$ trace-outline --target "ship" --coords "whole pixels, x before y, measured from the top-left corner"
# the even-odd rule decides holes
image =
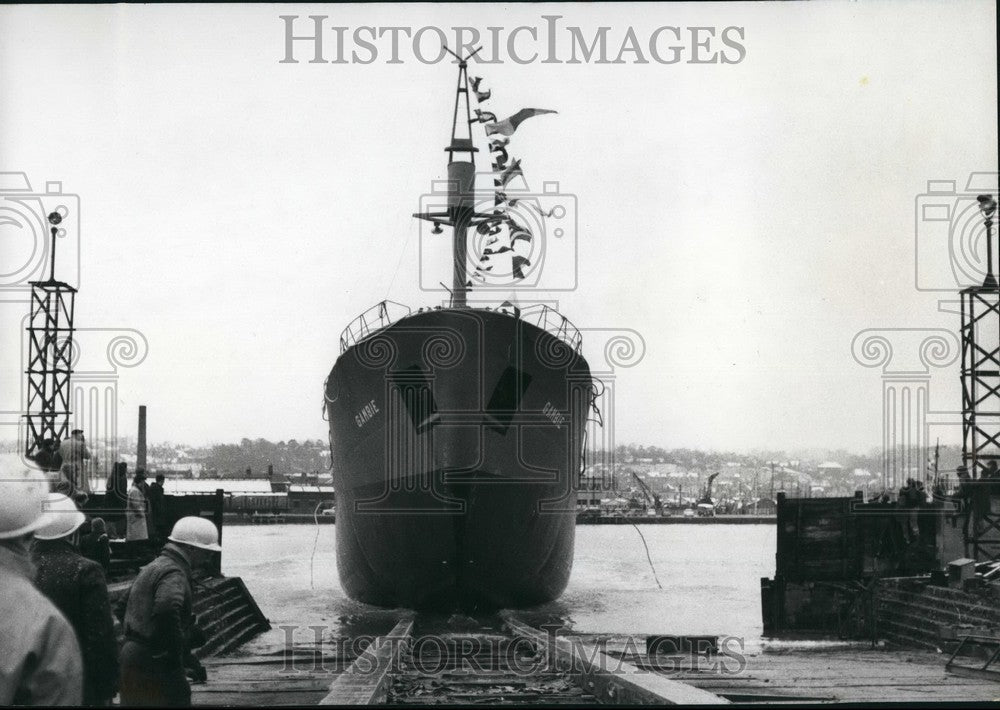
[[[469,302],[474,266],[469,251],[469,234],[496,219],[495,210],[477,211],[475,148],[467,60],[457,57],[458,77],[447,167],[447,192],[439,210],[413,216],[433,223],[435,234],[451,226],[452,286],[448,303],[414,310],[393,301],[381,301],[349,324],[340,336],[340,353],[325,383],[324,410],[329,426],[333,480],[336,493],[336,557],[341,587],[351,599],[376,606],[425,610],[473,610],[528,607],[557,599],[567,586],[573,563],[577,491],[585,457],[586,425],[596,397],[590,367],[581,352],[582,336],[571,322],[546,303],[528,307],[475,305]]]

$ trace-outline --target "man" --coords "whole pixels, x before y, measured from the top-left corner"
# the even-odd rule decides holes
[[[71,464],[74,476],[72,483],[75,490],[78,490],[89,495],[91,491],[85,462],[91,459],[91,454],[86,444],[83,431],[75,428],[71,433],[71,438],[61,444],[59,451],[63,464]],[[95,457],[94,464],[98,462]]]
[[[899,490],[897,503],[899,508],[904,509],[909,509],[914,508],[916,504],[915,499],[916,490],[913,478],[906,478],[906,484]],[[907,542],[913,542],[916,538],[916,532],[914,524],[915,520],[915,511],[909,511],[904,513],[905,519],[904,523]]]
[[[83,698],[83,670],[80,652],[72,627],[62,614],[32,583],[34,570],[30,554],[30,543],[34,531],[48,524],[53,516],[44,510],[48,494],[48,482],[40,472],[0,462],[0,706],[21,705],[79,705]]]
[[[165,527],[164,488],[165,475],[157,473],[154,483],[150,485],[148,491],[149,517],[147,524],[151,538],[157,546],[161,544],[166,533]]]
[[[204,670],[191,653],[191,637],[196,634],[192,609],[193,602],[192,579],[199,571],[210,569],[216,553],[220,551],[218,531],[210,521],[196,517],[185,517],[176,522],[161,555],[141,570],[130,588],[125,604],[124,620],[125,644],[121,653],[121,705],[126,706],[189,706],[191,694],[185,671],[185,664],[194,665],[196,673],[204,680]]]
[[[969,539],[969,528],[972,515],[973,495],[973,482],[970,476],[968,468],[964,465],[959,465],[956,470],[959,483],[956,493],[957,505],[959,513],[963,516],[962,535],[963,545],[967,547]]]
[[[62,464],[62,457],[59,451],[59,446],[57,440],[51,438],[47,438],[42,441],[40,449],[34,458],[36,464],[44,471],[60,471]]]
[[[998,465],[996,460],[990,460],[987,464],[982,474],[983,479],[991,480],[1000,478],[1000,471],[998,471]]]
[[[50,493],[47,506],[54,517],[48,524],[36,530],[32,558],[37,568],[36,585],[66,617],[74,629],[83,656],[83,703],[88,706],[108,706],[116,693],[118,681],[118,647],[105,576],[101,565],[80,555],[71,543],[71,537],[86,519],[70,498],[58,493]]]
[[[71,498],[79,505],[84,505],[90,496],[78,486],[77,481],[81,479],[77,474],[76,469],[72,463],[65,463],[62,466],[57,480],[52,482],[52,492],[63,494]]]
[[[112,471],[107,480],[105,501],[106,507],[110,512],[108,521],[112,527],[112,537],[121,538],[125,537],[126,527],[126,518],[125,513],[129,488],[126,462],[115,462]]]
[[[149,538],[147,521],[148,511],[145,482],[145,469],[138,468],[134,477],[132,485],[129,491],[126,506],[126,541],[145,541]]]
[[[111,557],[110,542],[105,521],[100,517],[94,517],[90,523],[90,529],[85,531],[86,523],[80,528],[81,535],[79,548],[82,555],[100,564],[105,573],[110,569],[110,561]]]

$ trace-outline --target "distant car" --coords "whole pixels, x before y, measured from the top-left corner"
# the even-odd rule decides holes
[[[328,508],[328,509],[321,511],[321,514],[325,516],[335,516],[335,508]]]
[[[688,508],[683,511],[683,517],[688,518],[692,518],[696,516],[694,509],[690,508]]]
[[[698,504],[697,515],[705,517],[710,517],[715,516],[715,509],[713,505],[707,503]]]

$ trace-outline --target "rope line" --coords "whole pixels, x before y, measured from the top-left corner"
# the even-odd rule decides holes
[[[314,589],[314,581],[313,576],[314,560],[318,544],[318,540],[320,533],[320,525],[318,521],[318,515],[320,507],[323,505],[324,501],[320,501],[317,505],[314,511],[314,523],[316,527],[316,535],[314,539],[314,544],[310,560],[310,588]]]
[[[635,522],[629,522],[639,535],[645,549],[646,556],[658,588],[663,589],[662,585],[659,580],[650,555],[649,549],[643,534]]]

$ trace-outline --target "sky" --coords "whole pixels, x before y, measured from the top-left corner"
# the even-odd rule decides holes
[[[821,447],[867,450],[884,442],[883,397],[891,379],[928,377],[927,420],[944,442],[958,442],[959,369],[947,356],[925,365],[918,354],[926,335],[948,338],[959,326],[947,303],[970,277],[949,267],[958,244],[982,260],[981,224],[969,216],[969,175],[985,172],[996,193],[997,152],[996,14],[993,2],[872,2],[628,4],[2,6],[0,12],[0,172],[0,247],[0,438],[13,438],[24,401],[22,354],[27,297],[24,286],[46,243],[10,211],[25,208],[16,173],[23,173],[36,193],[58,180],[64,196],[46,195],[37,204],[68,206],[67,235],[57,241],[57,276],[79,286],[76,309],[80,348],[75,383],[100,393],[77,407],[119,434],[134,435],[137,406],[149,406],[149,439],[199,444],[254,439],[326,438],[322,386],[339,352],[339,334],[355,316],[386,297],[417,309],[447,297],[435,284],[449,281],[446,237],[436,242],[412,217],[444,175],[457,67],[437,58],[441,33],[450,44],[457,26],[478,30],[490,63],[469,65],[494,94],[483,106],[503,117],[525,106],[559,111],[524,123],[511,139],[511,154],[522,161],[525,191],[541,192],[568,209],[563,236],[551,243],[537,287],[517,291],[519,303],[549,302],[580,328],[590,365],[614,391],[609,427],[616,441],[726,450]],[[888,364],[865,367],[855,356],[869,334],[880,335],[894,350]],[[296,37],[313,33],[313,16],[322,16],[323,62],[313,62],[315,42],[295,40],[287,62],[285,14]],[[606,345],[620,337],[635,345],[625,363],[608,362]],[[578,38],[589,44],[604,28],[608,48],[585,59]],[[951,209],[944,221],[930,219],[927,202]],[[478,293],[502,301],[507,292]]]

